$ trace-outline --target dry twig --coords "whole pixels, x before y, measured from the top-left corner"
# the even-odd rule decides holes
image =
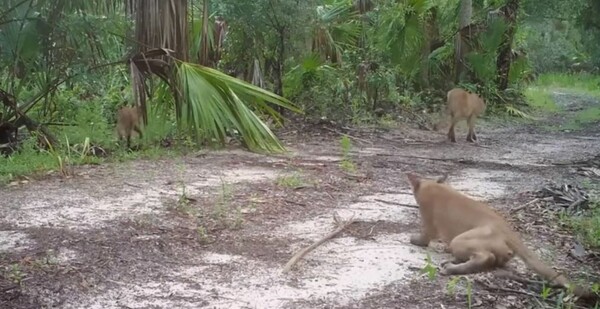
[[[538,198],[536,198],[522,205],[515,207],[510,210],[510,213],[513,214],[535,203],[539,201],[540,199]]]
[[[374,201],[386,204],[392,205],[405,207],[418,209],[419,207],[415,205],[399,203],[395,202],[387,201],[379,199],[374,199]]]
[[[532,293],[528,291],[512,289],[508,288],[504,288],[496,286],[493,286],[488,284],[482,280],[474,280],[481,285],[486,289],[491,291],[495,290],[496,291],[515,294],[520,294],[529,296],[535,298],[541,298],[541,296]]]
[[[336,213],[334,213],[334,222],[337,226],[335,230],[325,236],[313,244],[301,250],[294,255],[288,262],[283,269],[283,273],[287,273],[298,261],[311,251],[327,241],[327,240],[331,239],[343,231],[343,230],[354,222],[354,216],[347,220],[346,221],[340,220]]]

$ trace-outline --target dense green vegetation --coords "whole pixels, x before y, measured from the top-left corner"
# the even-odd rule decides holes
[[[600,7],[594,0],[559,1],[523,0],[315,0],[199,1],[128,1],[6,0],[0,11],[0,112],[0,143],[4,152],[10,152],[9,145],[20,151],[0,159],[0,182],[12,181],[17,176],[52,170],[68,173],[71,165],[143,156],[153,156],[224,143],[230,137],[242,140],[244,145],[254,151],[279,152],[284,149],[270,129],[281,123],[281,111],[291,122],[327,118],[342,123],[387,123],[403,110],[412,109],[438,111],[446,90],[456,85],[480,92],[488,101],[493,112],[525,117],[532,106],[555,112],[559,110],[548,96],[547,88],[565,87],[593,94],[598,94],[597,68],[600,64],[600,25],[595,17]],[[117,108],[135,103],[142,105],[147,115],[147,127],[139,151],[130,152],[118,144],[114,130]],[[21,127],[18,140],[12,134],[14,127]],[[586,113],[580,121],[588,121]]]

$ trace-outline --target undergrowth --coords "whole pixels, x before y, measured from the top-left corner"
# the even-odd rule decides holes
[[[590,210],[582,215],[576,216],[570,216],[562,218],[565,223],[572,228],[583,243],[592,248],[596,249],[600,249],[600,198],[599,194],[600,186],[597,184],[589,182],[585,182],[581,184],[590,191],[590,196],[589,204]]]
[[[22,142],[18,151],[13,153],[9,157],[0,156],[0,185],[4,185],[24,176],[36,176],[56,172],[64,176],[69,176],[74,166],[86,164],[98,164],[106,162],[131,160],[140,158],[155,159],[185,152],[185,145],[176,145],[168,148],[162,147],[161,141],[173,135],[175,128],[172,121],[161,119],[160,115],[150,108],[148,125],[143,128],[144,136],[140,139],[136,134],[132,138],[132,147],[137,148],[135,152],[127,149],[123,142],[118,141],[115,130],[115,125],[108,120],[98,105],[90,104],[84,104],[75,112],[76,124],[55,131],[59,144],[46,150],[38,148],[37,136],[32,136]]]
[[[528,105],[535,111],[543,113],[551,113],[556,114],[564,112],[565,108],[558,105],[553,97],[552,92],[559,91],[576,93],[589,96],[596,98],[600,98],[600,76],[596,75],[586,74],[550,73],[540,75],[534,84],[525,90],[525,95]],[[592,106],[583,106],[582,109],[573,114],[565,114],[567,119],[559,128],[563,130],[579,130],[590,124],[600,121],[600,107]]]
[[[585,74],[553,73],[540,74],[533,85],[526,89],[525,94],[528,103],[531,107],[545,111],[552,112],[556,112],[561,109],[551,97],[551,91],[560,90],[565,90],[589,95],[600,98],[600,76],[597,75]]]
[[[567,129],[576,130],[584,128],[586,126],[600,121],[600,107],[589,107],[577,112],[569,121],[564,127]]]
[[[525,96],[529,106],[536,110],[550,112],[558,112],[559,108],[558,106],[551,96],[548,90],[540,87],[531,87],[525,90]]]
[[[575,218],[570,220],[570,224],[574,230],[579,234],[584,243],[585,243],[589,246],[596,249],[600,249],[600,208],[596,207],[588,215]]]
[[[598,97],[600,97],[600,75],[595,75],[583,73],[574,74],[566,73],[546,73],[539,76],[535,83],[538,87],[547,88],[561,88],[584,93]]]

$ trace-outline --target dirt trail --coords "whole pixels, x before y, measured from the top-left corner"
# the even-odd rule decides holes
[[[580,179],[568,166],[556,166],[551,163],[588,158],[600,153],[600,130],[596,124],[583,132],[568,133],[543,130],[541,125],[558,125],[559,119],[547,118],[537,125],[504,125],[485,123],[478,130],[481,147],[465,144],[465,126],[459,127],[459,144],[446,143],[444,134],[403,128],[374,136],[355,135],[352,157],[361,176],[353,176],[340,170],[339,136],[305,137],[293,135],[286,140],[292,153],[280,156],[261,156],[237,150],[220,151],[177,158],[78,168],[75,177],[67,179],[55,178],[1,189],[0,214],[0,307],[7,308],[270,308],[439,308],[465,308],[466,300],[464,289],[447,294],[447,278],[428,279],[422,272],[428,253],[436,266],[445,256],[436,245],[426,250],[410,246],[408,236],[419,229],[416,209],[392,204],[415,205],[402,173],[409,170],[433,176],[449,173],[449,184],[502,210],[530,200],[523,192],[537,189],[549,180]],[[344,219],[354,216],[357,222],[341,235],[313,251],[288,274],[281,274],[282,267],[297,250],[317,240],[333,229],[332,217],[335,211]],[[582,267],[566,254],[569,248],[539,242],[552,237],[547,230],[534,227],[523,232],[527,240],[544,254],[554,253],[553,264],[573,270]],[[507,308],[522,308],[528,300],[517,294],[505,296],[491,293],[476,285],[473,300],[487,309],[501,304]],[[575,95],[557,93],[556,100],[565,106],[598,104],[597,100]],[[530,276],[518,262],[514,262],[526,276]]]

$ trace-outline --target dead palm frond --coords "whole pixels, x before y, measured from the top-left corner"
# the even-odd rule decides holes
[[[167,48],[173,50],[176,57],[181,60],[187,61],[188,57],[188,2],[187,0],[131,0],[135,17],[135,38],[138,44],[137,49],[138,52],[156,48]]]

